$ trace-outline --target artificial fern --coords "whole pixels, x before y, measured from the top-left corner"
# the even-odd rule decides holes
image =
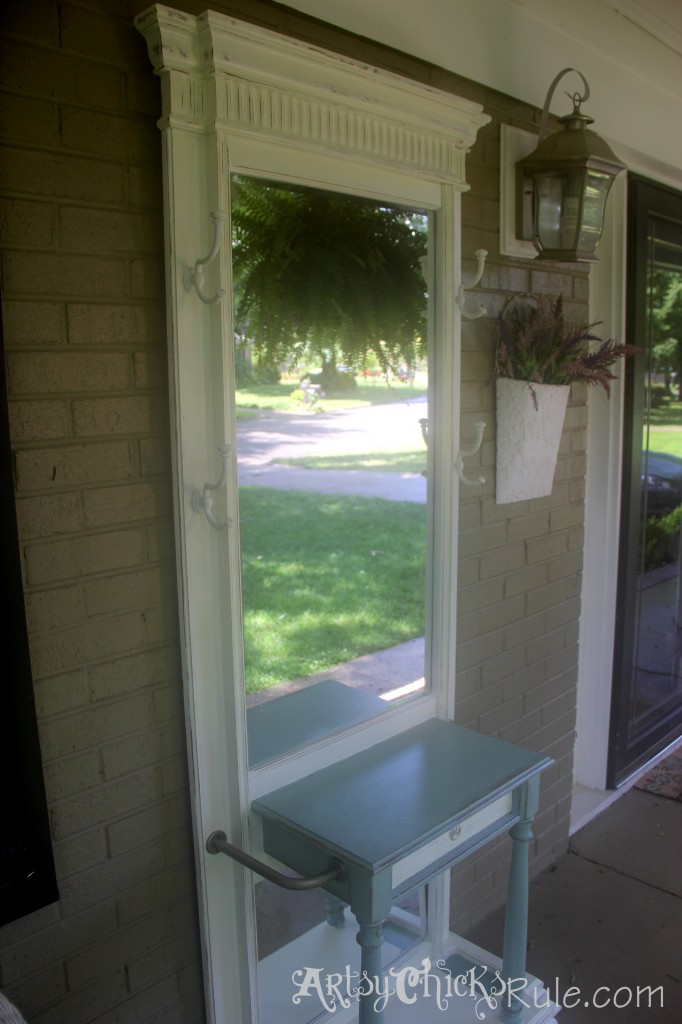
[[[233,264],[235,284],[235,316],[237,332],[249,337],[259,355],[274,363],[289,360],[312,350],[326,362],[338,360],[358,366],[368,352],[374,352],[386,370],[404,362],[412,366],[425,348],[425,287],[418,259],[426,252],[426,237],[403,211],[368,202],[312,190],[282,188],[256,180],[237,177],[233,189]]]

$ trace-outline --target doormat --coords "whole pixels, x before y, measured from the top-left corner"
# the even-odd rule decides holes
[[[674,752],[647,773],[635,784],[636,788],[655,795],[682,802],[682,747]]]

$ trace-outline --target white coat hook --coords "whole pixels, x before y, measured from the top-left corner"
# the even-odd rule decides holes
[[[460,310],[462,316],[467,319],[478,319],[486,314],[486,309],[482,304],[477,312],[469,312],[465,307],[466,299],[465,292],[476,287],[482,279],[486,258],[488,254],[486,250],[480,249],[475,252],[477,260],[477,269],[474,279],[468,284],[460,283],[456,298],[456,302]]]
[[[463,470],[463,460],[472,456],[478,452],[481,446],[486,424],[482,421],[477,421],[473,425],[476,435],[476,441],[469,447],[464,449],[460,449],[455,460],[454,467],[461,482],[466,485],[471,486],[481,485],[485,483],[485,476],[480,476],[475,480],[466,476]]]
[[[185,289],[188,293],[195,289],[200,300],[206,304],[213,304],[221,300],[225,294],[225,289],[221,287],[213,297],[208,296],[204,290],[204,277],[203,268],[217,256],[219,250],[221,238],[221,227],[227,217],[223,211],[214,211],[210,214],[214,227],[214,234],[212,246],[208,254],[202,259],[198,259],[195,263],[194,269],[185,268],[183,280]]]
[[[231,445],[221,445],[218,450],[222,461],[221,473],[218,481],[212,484],[205,483],[202,489],[197,488],[193,491],[191,500],[193,511],[198,514],[203,512],[210,525],[217,530],[222,530],[231,525],[231,521],[227,519],[221,523],[212,514],[213,501],[210,492],[222,489],[227,481],[228,465],[231,449]]]

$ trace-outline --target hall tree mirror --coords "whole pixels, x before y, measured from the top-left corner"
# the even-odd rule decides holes
[[[209,1021],[280,1023],[283,1005],[302,1024],[320,1011],[291,1000],[291,975],[311,947],[331,970],[357,962],[358,945],[347,907],[321,892],[284,894],[228,858],[207,855],[206,839],[218,829],[235,845],[266,861],[260,816],[250,809],[256,800],[421,726],[454,716],[458,480],[453,466],[460,446],[459,314],[455,300],[461,275],[460,194],[465,188],[465,155],[488,118],[476,103],[210,11],[196,18],[158,5],[137,19],[162,86],[170,381],[175,479],[176,535],[188,744],[194,791],[194,828]],[[437,953],[448,937],[448,876],[424,884],[425,875],[398,887],[386,924],[385,963]],[[255,408],[266,393],[275,409]],[[197,496],[211,494],[210,516]]]
[[[231,182],[234,350],[240,553],[249,762],[254,768],[427,692],[426,636],[430,550],[427,426],[428,414],[428,298],[424,273],[428,264],[429,218],[426,213],[345,194],[233,174]]]

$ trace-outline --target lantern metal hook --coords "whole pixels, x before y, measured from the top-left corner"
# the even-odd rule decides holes
[[[193,511],[198,514],[203,512],[210,525],[217,530],[222,530],[231,525],[231,521],[228,517],[222,524],[213,516],[212,509],[213,501],[210,492],[222,489],[227,481],[228,465],[231,449],[231,445],[221,445],[218,450],[222,461],[221,473],[219,479],[213,484],[205,483],[202,489],[198,488],[193,491],[191,501]]]
[[[461,449],[457,454],[454,465],[454,467],[461,482],[468,486],[475,486],[485,484],[485,477],[481,475],[476,479],[472,479],[466,476],[464,472],[463,460],[472,456],[478,452],[482,444],[486,423],[482,421],[477,421],[473,425],[476,434],[476,438],[474,442],[470,447]]]
[[[587,101],[590,96],[590,88],[586,79],[582,73],[576,69],[568,67],[559,72],[554,79],[549,87],[542,112],[538,144],[542,142],[547,134],[547,125],[549,113],[549,109],[555,89],[562,77],[571,72],[575,73],[581,78],[586,92],[582,96],[578,93],[566,93],[577,108],[582,103]]]
[[[486,309],[482,304],[477,312],[473,312],[469,311],[465,308],[466,300],[464,292],[475,288],[480,282],[483,275],[486,258],[488,254],[486,250],[480,249],[475,252],[477,263],[477,269],[473,280],[467,286],[461,281],[456,296],[456,302],[462,316],[467,319],[478,319],[486,314]]]
[[[204,290],[204,275],[203,268],[217,256],[219,250],[221,238],[221,227],[227,217],[224,211],[212,211],[210,215],[214,226],[214,235],[212,244],[209,252],[204,258],[196,260],[194,269],[186,268],[184,272],[183,281],[186,292],[190,292],[194,289],[202,302],[208,305],[215,304],[225,296],[225,288],[220,288],[212,298]]]

